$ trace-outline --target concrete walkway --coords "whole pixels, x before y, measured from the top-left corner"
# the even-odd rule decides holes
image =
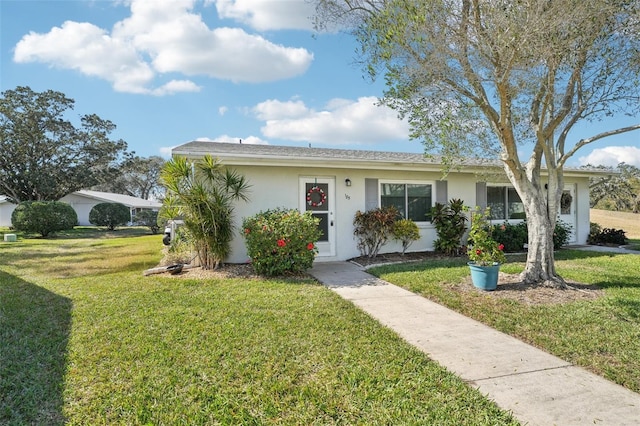
[[[347,262],[315,263],[310,272],[319,281],[375,318],[381,323],[397,332],[404,339],[424,352],[431,358],[479,390],[500,407],[511,412],[524,425],[640,425],[640,395],[471,319],[415,294],[370,275],[357,265]]]

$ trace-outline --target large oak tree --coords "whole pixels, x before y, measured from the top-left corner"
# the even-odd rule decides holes
[[[640,125],[607,129],[606,118],[614,114],[635,114],[640,104],[640,12],[640,2],[633,0],[317,0],[316,24],[319,29],[339,23],[349,29],[359,39],[364,67],[373,77],[384,75],[387,87],[381,102],[394,108],[411,123],[412,137],[423,139],[429,152],[438,152],[448,157],[459,152],[468,153],[467,147],[483,148],[481,155],[500,159],[507,176],[522,199],[529,225],[529,246],[526,266],[521,277],[525,282],[565,285],[555,270],[552,238],[563,188],[563,171],[569,159],[583,146],[611,135],[638,129]],[[576,139],[572,131],[578,123],[603,119],[603,131],[588,138]]]
[[[160,183],[160,174],[165,162],[164,158],[157,156],[144,157],[134,156],[130,156],[122,163],[119,170],[119,174],[113,179],[95,186],[91,189],[122,194],[145,199],[161,199],[164,195],[163,187]]]
[[[116,129],[114,124],[93,114],[80,116],[80,126],[74,126],[68,116],[75,103],[60,92],[49,90],[38,93],[27,87],[19,87],[2,92],[0,99],[0,193],[17,203],[24,201],[55,201],[68,194],[81,189],[85,189],[111,178],[117,173],[117,162],[128,146],[123,140],[111,140],[108,135]]]

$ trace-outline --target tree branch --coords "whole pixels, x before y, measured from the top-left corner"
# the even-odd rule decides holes
[[[589,138],[585,138],[580,140],[567,154],[562,156],[559,162],[559,166],[563,166],[570,157],[577,151],[582,147],[598,140],[611,136],[628,132],[640,129],[640,124],[630,126],[618,129],[600,133],[596,135]]]

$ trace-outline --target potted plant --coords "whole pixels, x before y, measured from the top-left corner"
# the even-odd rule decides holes
[[[500,264],[506,262],[506,258],[504,252],[504,245],[496,241],[492,237],[493,228],[488,219],[489,209],[481,213],[477,206],[471,217],[471,225],[468,240],[467,254],[469,258],[468,264],[470,268],[472,281],[475,287],[484,290],[492,291],[496,289]]]

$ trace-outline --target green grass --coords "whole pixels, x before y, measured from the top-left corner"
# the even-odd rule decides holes
[[[626,248],[633,250],[640,251],[640,239],[629,239],[628,244]]]
[[[0,244],[0,424],[95,425],[204,424],[518,424],[509,415],[395,335],[331,291],[310,280],[188,280],[155,275],[143,277],[142,270],[155,266],[160,257],[161,237],[118,232],[106,239],[104,234],[88,228],[52,239],[20,238],[18,242]]]
[[[562,250],[556,254],[556,266],[559,273],[566,279],[587,284],[594,284],[604,289],[604,296],[596,300],[550,305],[527,305],[511,300],[493,298],[481,292],[461,292],[453,290],[453,286],[470,274],[464,260],[431,261],[418,264],[392,265],[373,268],[370,272],[388,281],[417,293],[554,354],[568,361],[584,367],[636,392],[640,391],[640,256],[597,253],[572,250]],[[501,271],[509,273],[520,273],[524,267],[522,256],[502,266]]]

